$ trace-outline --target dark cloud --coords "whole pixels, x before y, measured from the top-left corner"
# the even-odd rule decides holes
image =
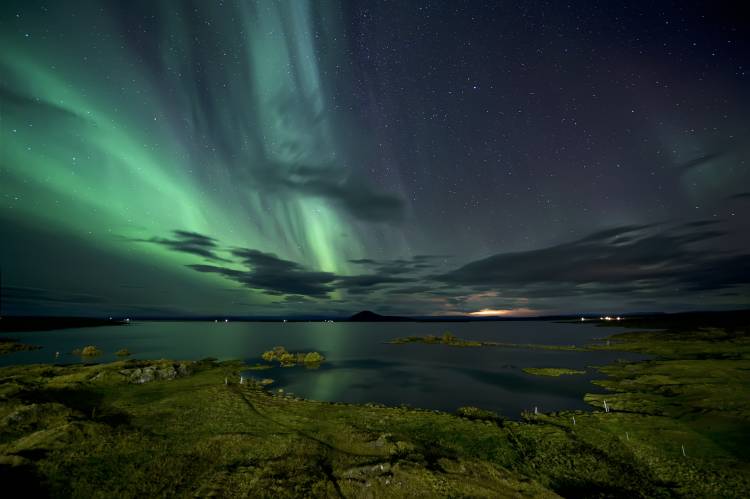
[[[435,255],[418,255],[410,259],[396,259],[384,260],[360,259],[350,260],[351,263],[361,265],[370,269],[375,274],[383,276],[390,276],[395,275],[402,276],[405,274],[417,274],[425,270],[433,269],[437,266],[434,260],[443,259],[446,257]]]
[[[217,255],[216,252],[218,249],[217,241],[213,238],[199,233],[181,230],[172,231],[173,239],[154,237],[150,239],[137,241],[159,244],[175,251],[191,254],[215,261],[227,262],[228,260]]]
[[[340,206],[355,218],[371,222],[399,222],[403,220],[405,207],[404,201],[399,197],[391,194],[378,192],[356,179],[341,168],[326,166],[287,165],[273,164],[268,167],[255,170],[253,175],[268,188],[324,198]]]
[[[287,295],[283,297],[283,302],[287,304],[308,304],[314,302],[310,298],[300,295]]]
[[[750,254],[733,255],[707,250],[700,246],[724,235],[722,231],[708,228],[709,224],[699,222],[691,225],[657,231],[651,226],[628,226],[600,231],[573,242],[533,251],[499,254],[470,263],[436,278],[439,282],[489,289],[499,289],[519,292],[526,296],[562,296],[668,290],[675,292],[714,290],[750,283]]]
[[[350,293],[359,294],[368,293],[385,285],[394,284],[401,284],[415,281],[415,279],[410,277],[378,274],[362,274],[364,275],[346,276],[339,276],[335,284],[337,288],[344,289]]]
[[[362,265],[375,265],[378,263],[374,260],[370,259],[353,259],[348,261],[351,263]]]
[[[0,86],[0,101],[2,101],[6,112],[10,112],[15,109],[20,110],[21,113],[27,116],[44,115],[47,121],[57,120],[58,124],[62,122],[58,119],[65,119],[80,122],[86,122],[90,120],[63,107],[54,102],[26,96],[13,90],[7,86]],[[6,77],[11,78],[13,73],[11,72]]]
[[[728,197],[729,200],[745,200],[750,199],[750,192],[742,192],[734,194]]]
[[[393,293],[400,294],[418,294],[430,292],[432,288],[426,285],[414,285],[412,286],[400,287],[393,291]]]
[[[750,255],[708,251],[726,234],[714,220],[698,220],[668,227],[653,224],[622,226],[599,231],[571,242],[532,251],[497,254],[465,265],[449,272],[437,273],[446,256],[419,255],[409,259],[357,259],[350,262],[365,268],[366,273],[351,275],[342,275],[314,270],[276,255],[249,248],[235,248],[229,251],[232,257],[231,265],[193,264],[188,266],[199,272],[219,274],[244,286],[270,295],[283,296],[282,304],[309,304],[314,299],[324,299],[331,305],[330,293],[337,290],[346,292],[346,299],[340,302],[355,307],[365,302],[393,306],[385,299],[389,294],[404,297],[398,305],[420,307],[441,307],[445,310],[472,310],[485,304],[510,308],[527,305],[516,300],[531,300],[543,305],[551,300],[576,300],[582,303],[601,298],[623,297],[623,303],[639,299],[649,302],[659,296],[678,295],[682,293],[733,291],[750,283]],[[173,231],[174,239],[164,245],[176,251],[191,252],[196,249],[212,249],[218,247],[215,239],[183,231]]]
[[[220,266],[196,264],[187,266],[199,272],[220,274],[237,282],[250,289],[256,289],[272,295],[302,295],[314,297],[324,297],[333,290],[332,283],[337,279],[334,274],[326,272],[310,271],[298,263],[282,259],[271,253],[265,253],[254,249],[238,248],[231,251],[246,269],[240,270]]]
[[[88,294],[79,293],[61,292],[45,289],[28,287],[8,286],[4,286],[2,289],[3,298],[9,302],[36,302],[48,304],[52,303],[67,304],[85,304],[104,303],[105,301],[102,297]]]
[[[713,153],[709,153],[678,165],[680,173],[684,173],[692,169],[700,167],[706,165],[710,164],[711,162],[724,156],[725,152],[717,152]]]

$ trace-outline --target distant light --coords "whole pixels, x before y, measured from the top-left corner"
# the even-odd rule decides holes
[[[580,318],[581,321],[585,321],[585,318],[583,317]]]
[[[228,319],[224,319],[224,322],[227,323],[228,323]]]

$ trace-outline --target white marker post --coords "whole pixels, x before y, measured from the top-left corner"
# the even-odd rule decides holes
[[[244,377],[242,376],[240,376],[240,384],[244,384]]]
[[[228,378],[225,377],[225,385],[228,385]]]
[[[574,416],[572,418],[573,425],[576,425],[576,420]]]
[[[681,445],[682,453],[684,457],[686,457],[686,453],[685,450],[684,445],[685,444]]]

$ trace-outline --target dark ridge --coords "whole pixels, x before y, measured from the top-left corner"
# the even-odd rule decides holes
[[[411,322],[415,320],[413,319],[404,317],[392,316],[385,316],[375,313],[371,311],[365,310],[366,311],[361,311],[351,316],[347,321],[354,322]]]
[[[739,328],[747,328],[750,324],[750,309],[723,311],[702,311],[673,313],[633,315],[625,315],[623,321],[597,321],[600,325],[608,326],[642,328],[664,329],[680,331],[706,327],[714,327],[732,330]]]
[[[71,328],[91,327],[121,325],[127,324],[129,320],[111,319],[106,319],[86,317],[55,317],[33,316],[5,316],[0,318],[0,332],[17,332],[40,331]]]

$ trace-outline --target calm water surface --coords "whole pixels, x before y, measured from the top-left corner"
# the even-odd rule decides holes
[[[247,372],[247,376],[268,377],[277,381],[272,386],[311,399],[357,403],[376,402],[391,405],[407,404],[417,407],[452,411],[461,406],[476,405],[515,418],[522,410],[537,407],[542,411],[589,408],[582,399],[584,393],[602,391],[589,381],[602,376],[587,367],[614,362],[618,359],[634,360],[643,357],[619,352],[579,352],[502,348],[458,348],[441,345],[393,345],[384,343],[396,337],[412,335],[441,334],[448,329],[459,338],[489,341],[562,345],[580,345],[622,330],[618,328],[598,328],[591,325],[542,322],[402,323],[361,323],[137,322],[130,325],[5,334],[27,343],[42,346],[41,350],[18,352],[0,357],[0,365],[47,362],[72,363],[81,361],[70,351],[91,344],[96,345],[105,353],[96,360],[105,362],[118,359],[113,352],[126,347],[139,359],[163,358],[189,360],[213,357],[221,360],[242,359],[249,363],[261,362],[260,353],[281,344],[291,351],[320,351],[327,361],[317,371],[299,367]],[[524,367],[565,367],[587,369],[587,375],[553,378],[528,375],[520,370]],[[60,351],[60,358],[55,360],[54,353]]]

